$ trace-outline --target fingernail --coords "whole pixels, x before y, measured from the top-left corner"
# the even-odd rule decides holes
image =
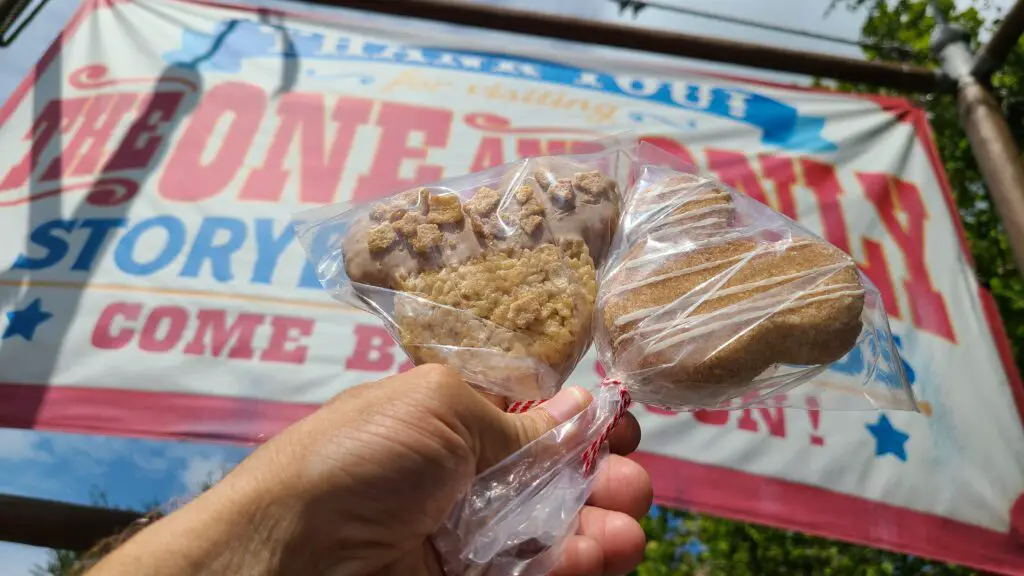
[[[583,388],[577,387],[571,387],[563,389],[550,399],[539,406],[548,413],[559,423],[566,422],[584,410],[589,404],[592,399],[591,394]]]

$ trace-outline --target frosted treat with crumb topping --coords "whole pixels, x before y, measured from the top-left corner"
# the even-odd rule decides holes
[[[596,270],[608,250],[619,216],[619,193],[616,182],[601,172],[563,160],[547,158],[527,161],[497,180],[465,191],[426,187],[404,192],[378,203],[354,224],[341,242],[345,271],[359,291],[359,284],[396,291],[393,319],[402,345],[416,363],[448,361],[462,349],[488,350],[528,357],[560,375],[568,375],[588,345],[592,313],[597,290]],[[494,369],[501,369],[504,359],[496,355]]]

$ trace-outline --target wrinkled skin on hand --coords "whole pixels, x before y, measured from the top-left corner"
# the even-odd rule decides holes
[[[442,576],[443,572],[429,540],[473,477],[582,410],[592,398],[581,389],[567,389],[545,404],[525,414],[505,414],[503,402],[480,395],[447,368],[430,365],[347,390],[258,449],[217,485],[189,504],[139,533],[88,573],[92,576],[132,573],[160,575],[254,574]],[[643,558],[644,536],[636,519],[646,513],[651,501],[650,479],[641,467],[620,455],[610,456],[590,501],[581,514],[579,532],[568,540],[553,576],[596,576],[630,572]],[[613,453],[629,454],[639,442],[639,429],[633,417],[623,418],[609,439]]]

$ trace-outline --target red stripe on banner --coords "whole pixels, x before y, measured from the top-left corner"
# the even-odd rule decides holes
[[[760,476],[716,466],[703,465],[654,454],[640,453],[632,457],[651,474],[656,499],[660,504],[718,516],[816,534],[825,534],[837,539],[967,565],[1000,574],[1024,576],[1024,543],[1009,535],[941,517],[843,494],[808,485]]]
[[[66,432],[123,436],[168,440],[205,440],[218,442],[251,443],[263,441],[316,410],[317,405],[194,394],[86,387],[47,386],[9,383],[0,383],[0,426]]]
[[[978,286],[978,292],[986,319],[991,329],[992,336],[1002,362],[1006,369],[1012,394],[1020,417],[1024,422],[1024,385],[1019,372],[1016,368],[1011,343],[1007,336],[1003,322],[994,297],[984,287]]]
[[[937,149],[932,128],[923,110],[916,110],[913,122],[919,142],[925,150],[941,189],[951,219],[954,223],[963,253],[972,270],[975,266],[967,239],[966,231],[958,211],[952,189]],[[1016,365],[1011,346],[1004,325],[993,296],[982,286],[978,284],[978,293],[992,337],[997,348],[1020,418],[1024,423],[1024,382]]]
[[[1024,543],[1015,541],[1012,536],[960,522],[802,484],[641,452],[632,457],[649,471],[658,503],[744,521],[777,526],[871,546],[876,546],[972,566],[1001,574],[1024,575],[1024,552]],[[40,386],[0,383],[0,423],[44,430],[128,436],[171,440],[190,439],[252,443],[264,440],[317,408],[313,405],[177,393],[134,391],[94,388],[48,387],[33,423],[26,422],[24,411],[18,410],[26,397],[37,398]],[[239,414],[245,414],[249,422],[238,422]]]

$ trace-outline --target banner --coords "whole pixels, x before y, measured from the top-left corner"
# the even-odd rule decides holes
[[[541,53],[524,41],[514,54],[474,36],[417,33],[409,26],[346,16],[327,18],[171,0],[136,2],[87,1],[58,41],[0,111],[0,330],[0,426],[142,436],[261,441],[344,388],[409,368],[399,349],[374,317],[338,305],[322,290],[290,227],[292,213],[341,200],[366,201],[409,186],[493,166],[522,156],[586,150],[593,137],[629,128],[808,227],[852,255],[880,290],[923,413],[827,411],[773,408],[674,414],[637,407],[645,436],[637,459],[651,471],[659,502],[953,561],[1011,575],[1024,567],[1024,434],[1018,409],[1023,395],[992,300],[976,282],[945,177],[923,113],[901,99],[827,93],[763,84],[599,53]],[[877,369],[853,353],[820,378]],[[601,374],[591,351],[570,380],[592,386]]]

